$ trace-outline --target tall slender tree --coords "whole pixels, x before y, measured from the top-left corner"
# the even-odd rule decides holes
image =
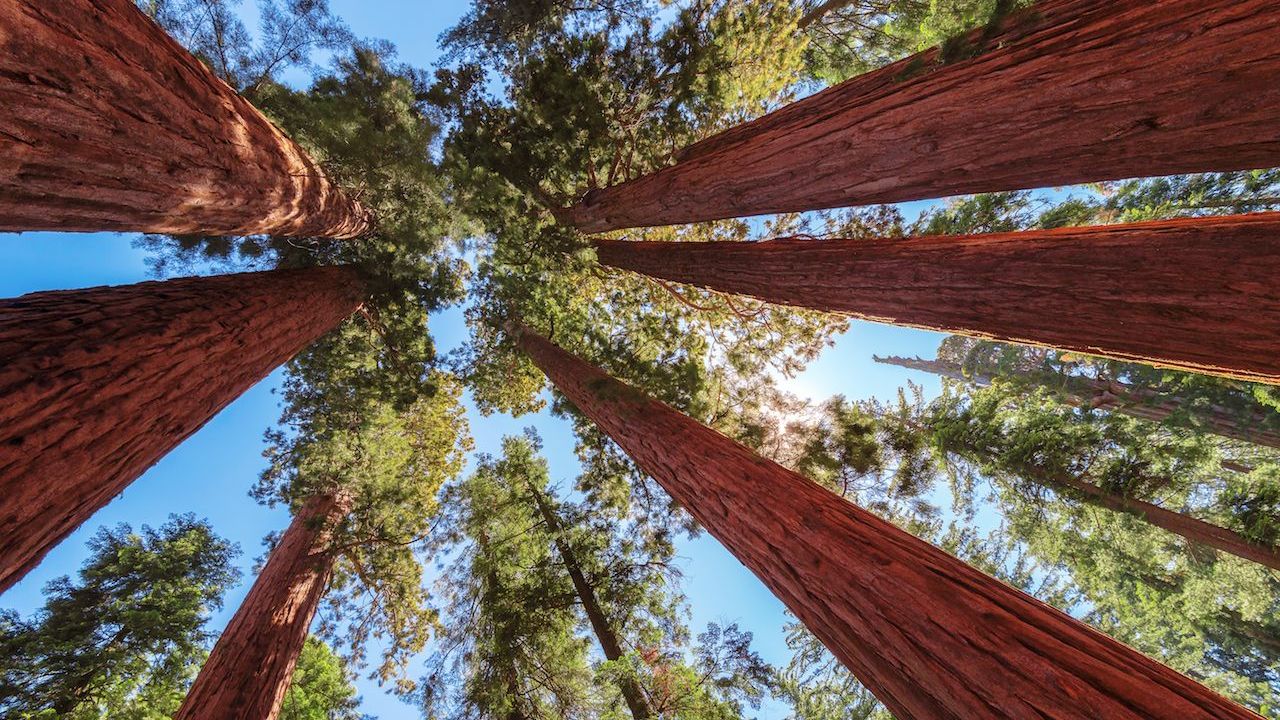
[[[575,550],[566,537],[559,515],[541,489],[530,480],[526,490],[532,498],[545,525],[567,574],[606,659],[615,663],[624,659],[624,649],[622,643],[606,615],[595,589],[588,580]],[[634,720],[646,720],[654,716],[648,700],[634,676],[622,675],[619,682],[622,695]]]
[[[650,398],[567,353],[527,329],[516,329],[519,343],[578,408],[592,418],[796,612],[797,616],[895,713],[917,717],[954,717],[958,714],[1039,713],[1068,717],[1257,717],[1194,682],[969,567]],[[766,506],[758,501],[766,494],[775,500]]]
[[[439,647],[431,658],[421,697],[427,718],[490,718],[507,720],[542,717],[580,718],[590,715],[592,675],[588,660],[589,640],[578,635],[574,591],[567,575],[554,569],[554,551],[539,526],[539,520],[508,482],[523,466],[517,458],[481,456],[474,474],[447,489],[438,541],[456,556],[440,581],[446,602]]]
[[[575,717],[582,713],[612,717],[615,708],[631,717],[709,720],[741,717],[744,704],[757,706],[770,678],[768,668],[750,648],[751,636],[735,627],[709,626],[691,647],[678,609],[681,602],[670,567],[671,545],[658,538],[646,539],[647,525],[619,522],[611,508],[588,501],[581,505],[559,503],[550,489],[546,463],[537,454],[537,438],[505,438],[502,458],[483,458],[475,474],[450,492],[454,518],[448,541],[468,540],[446,586],[455,601],[448,618],[455,647],[440,654],[457,653],[463,678],[460,689],[448,694],[449,677],[439,663],[430,685],[445,685],[429,697],[428,710],[447,708],[447,694],[459,695],[457,716],[502,716],[514,704],[525,713]],[[599,649],[602,658],[588,671],[580,637]]]
[[[1118,379],[1107,375],[1071,371],[1075,356],[1068,353],[976,340],[954,335],[955,344],[974,345],[972,356],[991,356],[987,348],[997,349],[994,354],[1041,356],[1044,361],[1028,365],[1011,363],[993,366],[979,358],[976,362],[940,356],[934,359],[897,357],[874,357],[876,362],[930,373],[962,383],[982,387],[991,385],[997,378],[1021,388],[1048,390],[1072,406],[1116,412],[1140,419],[1200,429],[1223,437],[1280,450],[1280,418],[1274,410],[1256,401],[1246,388],[1219,387],[1219,398],[1203,393],[1169,391],[1129,378]],[[1055,367],[1058,357],[1066,357],[1070,362]]]
[[[349,268],[332,267],[175,280],[126,286],[38,293],[0,302],[0,391],[7,400],[0,409],[0,590],[11,586],[57,543],[230,402],[316,338],[335,327],[361,304],[367,288],[359,273]]]
[[[327,178],[318,165],[275,126],[127,0],[70,0],[54,3],[25,0],[8,0],[0,5],[0,18],[7,30],[0,61],[0,103],[10,110],[0,122],[0,230],[129,231],[239,235],[266,233],[295,236],[356,237],[368,229],[368,218],[360,205]]]
[[[1190,541],[1280,570],[1280,547],[1272,542],[1280,528],[1236,530],[1197,518],[1192,514],[1148,500],[1153,492],[1192,484],[1179,476],[1195,474],[1203,453],[1202,445],[1192,442],[1186,447],[1175,438],[1164,440],[1138,423],[1110,417],[1098,419],[1080,416],[1075,409],[1058,404],[1041,392],[1025,396],[1001,383],[974,392],[941,399],[933,404],[923,427],[942,452],[953,452],[1095,506],[1126,513]]]
[[[1269,122],[1271,111],[1255,90],[1275,70],[1269,44],[1278,22],[1264,2],[1212,2],[1181,0],[1154,5],[1138,0],[1048,0],[1026,10],[996,15],[988,24],[952,42],[853,79],[686,149],[678,163],[644,177],[591,192],[561,217],[586,232],[766,214],[1153,175],[1273,166],[1280,162],[1280,146]],[[1159,57],[1147,56],[1151,37],[1179,37]],[[1111,90],[1119,84],[1126,88],[1122,99]],[[952,108],[968,108],[957,117]]]

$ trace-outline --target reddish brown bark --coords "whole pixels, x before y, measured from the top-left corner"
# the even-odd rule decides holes
[[[279,713],[310,626],[331,577],[334,559],[328,543],[332,529],[349,510],[349,502],[336,496],[326,495],[312,498],[291,523],[245,599],[218,640],[174,720],[274,720]]]
[[[0,591],[16,582],[58,542],[239,395],[350,314],[361,303],[363,283],[350,268],[319,268],[151,282],[128,286],[38,293],[0,302],[0,448]]]
[[[355,237],[368,227],[364,210],[327,180],[317,165],[262,115],[127,0],[0,0],[0,159],[0,230],[137,231],[160,233],[235,235],[256,234]]]
[[[895,715],[920,720],[981,718],[1199,720],[1258,717],[1186,677],[1085,626],[1077,620],[991,578],[824,489],[618,381],[526,329],[518,337],[521,345],[576,407],[594,421],[778,597]]]
[[[689,148],[676,165],[614,187],[591,192],[564,217],[586,232],[770,213],[933,198],[967,193],[1042,187],[1108,179],[1280,165],[1280,92],[1274,88],[1280,65],[1275,39],[1280,33],[1280,15],[1269,0],[1045,0],[949,48],[946,59],[935,49],[851,80]]]
[[[1187,402],[1184,398],[1117,381],[1081,375],[1070,375],[1047,371],[1028,371],[1014,370],[1013,378],[1017,382],[1045,389],[1059,396],[1063,402],[1073,406],[1112,411],[1132,417],[1159,423],[1182,411],[1192,417],[1192,427],[1225,437],[1267,447],[1280,449],[1280,432],[1264,427],[1264,407],[1258,407],[1243,412],[1218,406]],[[958,364],[937,359],[875,356],[876,362],[927,372],[982,387],[990,385],[994,380],[991,376],[982,374],[966,375]]]
[[[1259,382],[1280,383],[1280,355],[1275,352],[1280,331],[1280,263],[1280,213],[1250,215],[1000,234],[857,240],[782,239],[764,242],[653,243],[598,240],[595,248],[602,264],[720,291],[744,294],[771,302],[855,315],[864,319],[1046,346]]]

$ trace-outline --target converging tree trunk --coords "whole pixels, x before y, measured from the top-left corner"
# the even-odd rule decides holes
[[[1055,394],[1065,403],[1073,406],[1112,411],[1135,418],[1160,423],[1180,412],[1186,412],[1194,427],[1223,437],[1280,450],[1280,433],[1264,426],[1266,407],[1258,406],[1243,416],[1231,409],[1191,402],[1182,397],[1110,379],[1060,373],[1046,370],[1015,370],[1001,376],[1030,387],[1042,388]],[[957,363],[934,359],[877,356],[873,359],[879,363],[923,371],[981,387],[990,386],[994,377],[984,374],[967,375]]]
[[[141,12],[131,0],[0,0],[0,159],[0,230],[127,231],[179,234],[237,235],[264,234],[344,238],[357,236],[368,228],[364,210],[325,178],[318,165],[261,114]]]
[[[1271,0],[1043,0],[958,40],[853,79],[690,147],[675,165],[613,187],[593,191],[561,217],[587,232],[773,213],[942,197],[967,193],[1034,188],[1130,177],[1280,166],[1280,95],[1268,91],[1280,70],[1274,39],[1280,32],[1280,16]]]
[[[352,268],[331,267],[182,279],[125,286],[36,293],[0,302],[0,502],[0,592],[17,581],[63,538],[248,388],[352,313],[363,299],[363,282]]]
[[[1086,480],[1064,473],[1057,473],[1034,467],[1021,467],[1018,474],[1041,485],[1077,498],[1089,504],[1133,516],[1163,530],[1180,536],[1191,542],[1216,549],[1280,571],[1280,547],[1255,543],[1235,531],[1160,507],[1152,503],[1108,491]]]
[[[311,624],[330,579],[335,558],[329,544],[332,530],[349,510],[350,502],[340,495],[323,495],[311,498],[293,520],[241,605],[219,638],[174,720],[273,720],[278,715]]]
[[[596,251],[601,264],[724,292],[745,294],[770,302],[849,314],[876,321],[1047,346],[1259,382],[1280,383],[1280,355],[1275,352],[1280,327],[1280,243],[1280,213],[994,234],[853,240],[782,239],[763,242],[658,243],[597,240]]]
[[[625,655],[621,641],[608,619],[593,587],[585,575],[573,549],[566,539],[557,513],[540,490],[530,483],[529,490],[548,529],[594,632],[605,656],[610,661],[617,661]],[[620,690],[634,720],[643,720],[652,717],[653,713],[643,690],[633,678],[628,676],[620,679]]]
[[[777,596],[895,715],[918,720],[1005,717],[1011,718],[1211,720],[1259,718],[1199,684],[977,570],[613,378],[526,329],[519,328],[519,344],[578,409],[595,422]]]

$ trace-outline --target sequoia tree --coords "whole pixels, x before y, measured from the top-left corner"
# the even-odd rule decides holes
[[[315,339],[336,326],[362,303],[365,282],[350,268],[334,267],[182,279],[125,286],[36,293],[0,302],[0,393],[7,399],[0,408],[0,589],[9,587],[41,559],[48,550],[234,399]]]
[[[7,108],[0,124],[0,230],[129,231],[194,234],[356,237],[368,228],[368,219],[358,203],[327,179],[320,167],[265,117],[127,0],[6,0],[0,4],[0,22],[6,30],[0,62],[0,103]]]
[[[334,528],[350,508],[351,500],[340,495],[319,495],[307,502],[280,540],[249,593],[218,640],[176,716],[178,720],[236,717],[257,720],[273,720],[279,712],[314,616],[332,575],[335,552],[331,544]]]
[[[1280,331],[1280,299],[1267,280],[1280,272],[1280,214],[1181,219],[1120,225],[974,235],[846,240],[779,239],[766,242],[651,243],[596,239],[595,248],[601,263],[654,277],[806,308],[849,313],[869,319],[1025,342],[1261,382],[1280,383],[1280,365],[1271,351],[1272,340]],[[1191,287],[1182,279],[1193,274],[1198,281]]]
[[[1176,0],[1154,4],[1140,0],[1048,0],[1028,9],[995,16],[987,25],[953,41],[853,79],[687,148],[676,164],[643,177],[591,192],[561,217],[586,232],[855,205],[913,200],[978,192],[1052,186],[1137,176],[1267,167],[1280,164],[1280,138],[1270,120],[1275,110],[1271,97],[1257,92],[1278,69],[1271,41],[1280,26],[1267,1]]]
[[[959,561],[616,380],[524,328],[514,328],[520,344],[576,407],[594,420],[771,589],[895,714],[921,718],[1034,713],[1062,717],[1257,718],[1194,682],[969,567]]]
[[[367,330],[351,322],[311,346],[290,363],[283,390],[282,428],[268,432],[268,465],[253,493],[260,501],[302,509],[275,549],[237,616],[219,640],[183,706],[180,718],[222,717],[225,708],[243,708],[244,717],[269,720],[278,714],[293,666],[318,610],[326,611],[319,632],[358,666],[363,665],[371,638],[380,638],[381,660],[374,674],[404,694],[415,688],[405,675],[409,659],[423,648],[436,619],[424,593],[420,549],[431,526],[440,485],[459,471],[468,441],[457,386],[447,375],[419,366],[402,370],[422,374],[418,394],[405,396],[401,383],[382,379],[378,348],[371,347]]]

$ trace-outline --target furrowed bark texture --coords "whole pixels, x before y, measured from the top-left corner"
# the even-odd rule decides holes
[[[332,575],[334,557],[328,545],[331,528],[349,511],[349,501],[328,494],[312,498],[290,524],[246,598],[218,640],[174,720],[274,720],[279,713],[312,621]]]
[[[1187,412],[1195,428],[1225,437],[1262,446],[1280,449],[1280,432],[1266,428],[1268,410],[1260,406],[1247,411],[1243,414],[1230,408],[1191,403],[1175,394],[1167,394],[1117,381],[1080,375],[1065,375],[1049,371],[1013,370],[1010,376],[1017,382],[1046,389],[1060,397],[1065,404],[1092,409],[1103,409],[1136,418],[1159,423],[1179,412]],[[982,387],[988,386],[994,381],[990,375],[966,375],[958,363],[934,359],[872,356],[876,362],[927,372]]]
[[[1280,15],[1269,0],[1046,0],[942,51],[932,50],[848,81],[689,148],[675,165],[616,186],[591,192],[564,216],[581,230],[592,232],[762,214],[941,197],[959,194],[1051,186],[1109,179],[1280,166],[1280,87],[1273,81],[1280,72]]]
[[[357,236],[367,229],[366,212],[325,178],[318,165],[261,114],[141,12],[131,0],[0,0],[0,159],[0,230],[137,231],[157,233],[229,235],[264,234],[344,238]]]
[[[363,283],[353,269],[332,267],[150,282],[127,286],[38,293],[0,301],[0,514],[0,591],[9,587],[39,561],[46,552],[239,395],[350,314],[361,303]]]
[[[778,597],[896,716],[918,720],[975,718],[1199,720],[1258,717],[1186,677],[1093,630],[1074,619],[987,576],[811,482],[614,379],[530,331],[520,331],[521,345],[576,407],[594,421]]]
[[[1251,215],[998,234],[855,240],[782,239],[763,242],[658,243],[597,240],[596,253],[601,264],[719,291],[748,295],[770,302],[849,314],[870,320],[1052,347],[1271,384],[1280,383],[1280,284],[1280,212]]]

